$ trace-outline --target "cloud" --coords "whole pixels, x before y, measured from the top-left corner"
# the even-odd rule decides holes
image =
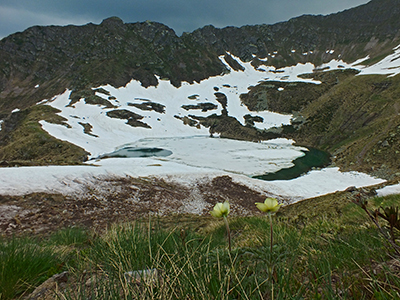
[[[79,25],[86,24],[90,18],[89,16],[85,18],[83,17],[75,17],[72,15],[67,15],[47,14],[40,11],[31,11],[21,8],[10,7],[0,5],[0,38],[12,33],[19,31],[22,31],[31,26],[38,25],[67,25],[72,24]]]
[[[172,28],[179,34],[185,31],[190,31],[211,24],[217,27],[250,25],[255,24],[271,24],[304,14],[327,14],[366,3],[366,0],[274,0],[152,0],[52,0],[0,0],[0,37],[14,32],[23,30],[34,25],[63,25],[72,24],[81,25],[91,22],[99,24],[103,19],[112,16],[118,16],[126,22],[135,22],[149,20],[160,22]]]

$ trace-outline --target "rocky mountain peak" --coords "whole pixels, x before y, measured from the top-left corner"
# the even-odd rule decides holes
[[[111,27],[120,26],[124,24],[123,20],[116,16],[112,16],[114,17],[110,17],[103,20],[100,25],[108,27]]]

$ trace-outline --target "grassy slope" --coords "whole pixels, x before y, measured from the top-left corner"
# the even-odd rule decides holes
[[[399,145],[400,137],[400,76],[390,77],[379,75],[372,75],[354,76],[357,72],[353,70],[339,70],[327,72],[319,72],[303,75],[303,77],[313,78],[323,81],[320,85],[300,83],[264,82],[252,88],[249,93],[241,96],[242,101],[252,110],[266,109],[283,113],[293,113],[303,116],[300,120],[301,125],[295,124],[296,131],[286,130],[286,137],[292,138],[300,144],[325,150],[333,154],[335,163],[344,170],[357,170],[389,178],[400,171],[400,167],[397,162],[400,157],[400,149]],[[278,87],[285,88],[279,92]]]
[[[307,118],[307,123],[295,134],[296,140],[304,144],[309,144],[327,150],[336,156],[335,162],[345,169],[354,169],[366,172],[372,172],[378,169],[385,170],[392,174],[400,171],[397,161],[399,157],[400,121],[399,110],[400,106],[400,76],[389,78],[385,76],[373,75],[351,77],[336,85],[326,93],[308,105],[301,113]]]
[[[85,160],[87,153],[82,149],[72,144],[56,139],[43,130],[38,122],[40,120],[45,120],[53,123],[62,124],[65,120],[55,114],[57,110],[49,106],[39,105],[12,114],[10,118],[4,123],[6,126],[0,133],[0,159],[3,165],[38,165],[61,164],[79,164]]]
[[[351,69],[347,69],[345,70],[336,70],[328,72],[322,72],[311,74],[306,74],[299,76],[306,78],[313,78],[323,83],[319,84],[312,84],[300,82],[269,81],[263,82],[253,87],[251,87],[249,93],[240,95],[241,100],[253,111],[264,110],[269,110],[284,113],[291,113],[295,111],[299,111],[308,106],[308,104],[322,96],[337,84],[358,73],[358,71]],[[280,92],[279,88],[285,89]]]

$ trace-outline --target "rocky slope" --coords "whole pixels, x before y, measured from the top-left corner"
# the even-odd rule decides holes
[[[400,17],[399,0],[374,0],[367,4],[339,13],[327,16],[312,16],[306,15],[273,25],[244,26],[240,28],[230,27],[218,29],[210,25],[179,37],[170,28],[155,22],[125,24],[120,19],[115,17],[104,20],[100,25],[89,24],[82,26],[36,26],[9,36],[0,41],[0,66],[2,71],[0,75],[0,108],[3,114],[20,105],[28,106],[44,98],[48,98],[68,88],[73,89],[104,84],[123,86],[133,78],[141,81],[144,86],[157,85],[156,75],[169,80],[178,87],[182,81],[192,82],[201,80],[213,75],[218,75],[228,70],[217,57],[229,52],[245,61],[253,60],[254,64],[260,64],[259,58],[268,58],[268,65],[284,66],[307,61],[318,64],[340,56],[344,60],[351,61],[367,55],[374,57],[390,51],[400,41],[398,21]],[[325,51],[335,49],[333,54]],[[39,83],[39,88],[33,89]],[[272,58],[274,52],[278,53]]]

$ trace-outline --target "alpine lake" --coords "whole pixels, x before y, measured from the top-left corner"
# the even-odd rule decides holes
[[[315,168],[321,168],[329,165],[331,161],[329,153],[313,148],[308,148],[308,151],[301,151],[305,154],[293,161],[294,166],[287,168],[281,169],[277,172],[254,176],[252,178],[268,181],[283,180],[290,180],[301,176],[302,175]],[[163,157],[169,156],[173,153],[172,151],[160,148],[147,148],[125,147],[111,153],[105,154],[99,157],[100,159],[111,158],[111,157],[116,158]]]

